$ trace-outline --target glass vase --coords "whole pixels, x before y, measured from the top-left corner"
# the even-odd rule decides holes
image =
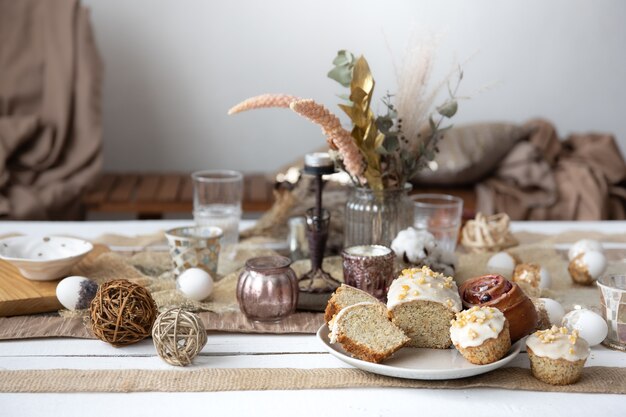
[[[389,247],[392,241],[400,231],[412,225],[413,219],[413,208],[408,196],[412,188],[410,183],[401,188],[387,189],[377,191],[364,187],[355,187],[351,190],[346,204],[344,218],[344,248],[359,245],[380,245]]]

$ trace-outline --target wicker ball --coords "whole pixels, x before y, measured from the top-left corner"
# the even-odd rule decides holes
[[[101,285],[90,305],[90,316],[93,333],[98,338],[115,346],[122,346],[132,344],[144,339],[150,335],[152,326],[158,313],[157,307],[148,290],[143,287],[125,280],[113,280]]]
[[[157,318],[153,326],[152,335],[153,341],[157,352],[163,360],[172,365],[181,366],[185,366],[191,363],[194,357],[200,352],[207,342],[207,333],[199,317],[195,314],[180,308],[174,308],[161,313]]]

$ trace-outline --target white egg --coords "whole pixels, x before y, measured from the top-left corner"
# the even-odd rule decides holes
[[[560,303],[552,299],[548,298],[540,298],[543,304],[545,310],[547,314],[551,325],[561,325],[562,320],[565,314],[565,310]]]
[[[599,252],[603,252],[603,248],[601,243],[595,240],[589,239],[582,239],[573,244],[570,248],[568,252],[568,258],[570,261],[578,255],[578,254],[592,251]]]
[[[590,251],[584,253],[581,258],[581,263],[586,266],[590,277],[596,281],[605,271],[607,267],[607,260],[603,253],[595,251]]]
[[[201,301],[207,298],[213,292],[213,280],[210,274],[204,270],[199,268],[190,268],[181,273],[177,280],[177,288],[187,297],[193,300]]]
[[[56,288],[56,296],[60,303],[66,308],[70,310],[84,309],[88,308],[91,301],[95,296],[99,285],[95,282],[85,277],[79,276],[71,276],[65,278],[59,282]]]
[[[539,288],[550,288],[551,284],[551,277],[547,269],[541,266],[540,271],[540,277]]]
[[[488,273],[498,274],[510,279],[512,276],[516,265],[516,261],[509,253],[505,252],[499,252],[495,254],[488,260],[486,268]]]
[[[563,317],[562,324],[570,330],[578,330],[580,337],[584,338],[589,344],[591,346],[597,345],[605,339],[608,333],[608,326],[604,319],[599,315],[587,309],[577,309],[568,313]]]

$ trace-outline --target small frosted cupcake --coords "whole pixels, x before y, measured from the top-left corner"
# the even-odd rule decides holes
[[[471,363],[481,365],[492,363],[504,357],[511,347],[511,342],[508,323],[504,315],[498,309],[491,307],[476,307],[457,313],[455,319],[451,321],[450,334],[452,342],[460,353]]]
[[[555,385],[567,385],[576,382],[580,377],[586,360],[590,353],[589,344],[582,338],[578,336],[578,331],[574,330],[570,333],[566,327],[553,326],[551,329],[538,331],[529,336],[526,343],[531,366],[531,371],[534,377],[544,382]]]

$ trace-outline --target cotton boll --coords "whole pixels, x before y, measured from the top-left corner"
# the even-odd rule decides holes
[[[452,252],[445,251],[440,248],[435,238],[430,232],[423,230],[417,230],[410,227],[400,231],[391,244],[392,249],[400,261],[407,264],[421,266],[425,265],[429,267],[434,271],[442,273],[447,276],[453,276],[456,265],[456,255]]]
[[[84,309],[88,308],[97,291],[98,287],[97,283],[85,277],[79,276],[69,276],[60,281],[56,288],[56,296],[60,303],[67,309],[72,310]]]
[[[563,317],[562,324],[570,330],[577,330],[580,336],[588,342],[590,346],[594,346],[600,344],[606,337],[608,333],[608,326],[604,319],[599,315],[587,309],[577,309],[568,313]]]
[[[513,275],[514,269],[518,262],[512,255],[507,252],[499,252],[495,254],[488,260],[486,268],[488,273],[498,274],[510,279]]]
[[[593,251],[598,252],[603,252],[603,248],[601,243],[595,240],[589,239],[583,239],[578,241],[572,245],[568,252],[568,257],[569,261],[573,260],[577,256],[582,253]]]
[[[432,249],[436,244],[434,236],[426,230],[417,230],[411,227],[407,228],[407,229],[400,231],[391,244],[391,248],[395,253],[397,257],[408,263],[418,264],[427,257],[427,249]]]
[[[211,275],[203,269],[197,268],[189,268],[180,275],[177,280],[177,287],[186,297],[196,301],[201,301],[207,298],[212,293],[214,284]]]
[[[540,298],[540,299],[547,314],[551,325],[560,325],[565,314],[565,310],[560,303],[552,299],[548,298]]]

